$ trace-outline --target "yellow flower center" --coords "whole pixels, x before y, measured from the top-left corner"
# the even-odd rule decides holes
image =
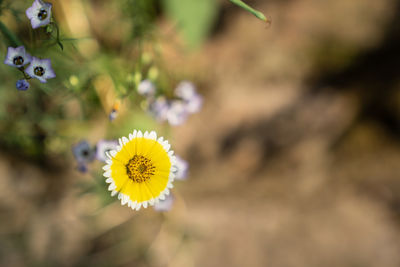
[[[134,157],[130,159],[128,163],[126,165],[126,171],[129,178],[135,182],[140,183],[147,181],[154,175],[155,171],[155,167],[152,163],[151,160],[143,156],[139,155],[135,155]]]

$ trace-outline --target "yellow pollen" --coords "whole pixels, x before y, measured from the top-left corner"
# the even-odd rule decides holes
[[[155,171],[155,166],[152,164],[151,160],[143,156],[139,155],[135,155],[126,165],[126,170],[128,177],[134,181],[134,182],[141,183],[147,181],[154,175]]]

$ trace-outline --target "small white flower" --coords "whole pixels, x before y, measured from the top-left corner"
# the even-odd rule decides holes
[[[40,82],[45,83],[48,81],[45,79],[55,78],[56,76],[51,66],[51,62],[50,59],[41,59],[34,57],[32,57],[32,59],[31,64],[27,67],[26,72],[28,75],[34,78],[37,78]]]
[[[15,48],[11,47],[8,47],[8,51],[6,57],[3,63],[13,67],[21,67],[31,62],[32,58],[26,51],[24,46],[20,46]]]
[[[35,0],[31,7],[30,7],[26,10],[26,14],[29,19],[30,19],[33,30],[39,27],[44,26],[50,23],[51,17],[51,12],[52,4],[50,3],[44,2],[41,0]]]
[[[170,105],[167,112],[167,119],[169,123],[170,124],[174,126],[175,126],[183,124],[186,120],[189,114],[185,103],[181,101],[177,100],[174,100]]]
[[[177,169],[175,173],[175,179],[178,180],[186,180],[189,167],[189,166],[188,162],[181,158],[182,157],[176,156],[176,165],[175,165]]]
[[[140,82],[137,89],[138,93],[147,97],[152,96],[154,96],[156,89],[154,83],[147,79]]]

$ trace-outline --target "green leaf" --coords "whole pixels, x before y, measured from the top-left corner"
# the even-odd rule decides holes
[[[196,48],[202,44],[207,36],[215,20],[218,9],[218,2],[215,0],[164,0],[163,3],[168,16],[175,21],[178,28],[182,34],[189,47]]]

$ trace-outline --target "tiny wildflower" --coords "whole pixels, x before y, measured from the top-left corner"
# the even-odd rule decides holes
[[[143,95],[147,97],[149,97],[154,96],[156,89],[154,83],[147,79],[140,82],[137,89],[139,94]]]
[[[103,162],[106,162],[107,157],[106,154],[112,150],[115,150],[118,144],[118,142],[113,140],[108,141],[106,140],[100,140],[96,145],[96,159]]]
[[[164,200],[169,193],[175,176],[174,173],[176,170],[174,153],[170,148],[170,144],[161,137],[157,138],[157,134],[153,131],[143,133],[134,129],[133,133],[129,134],[129,138],[123,137],[119,139],[119,144],[115,150],[111,150],[107,155],[106,165],[103,168],[106,182],[110,184],[108,188],[112,196],[118,195],[118,199],[121,201],[122,205],[126,204],[133,209],[139,210],[142,206],[147,209],[148,205],[153,206],[161,200]]]
[[[87,170],[87,164],[93,161],[94,159],[94,152],[90,146],[88,142],[83,140],[77,144],[72,147],[72,151],[75,158],[78,164],[78,170],[82,172],[86,172]]]
[[[21,79],[17,81],[16,84],[16,88],[21,91],[25,91],[29,89],[30,85],[28,81],[25,79]]]
[[[178,180],[186,180],[189,167],[189,166],[188,162],[181,158],[182,157],[176,156],[176,164],[177,170],[175,173],[175,179]]]
[[[40,82],[45,83],[47,82],[47,79],[55,78],[56,76],[54,71],[51,66],[51,62],[50,59],[41,59],[34,57],[32,57],[32,59],[31,63],[26,69],[26,73],[30,76],[34,78],[37,78]]]
[[[20,46],[15,48],[11,47],[8,47],[8,49],[6,57],[4,61],[4,64],[6,64],[10,66],[19,68],[22,67],[30,62],[31,62],[32,58],[26,51],[24,46]]]
[[[31,22],[32,28],[35,29],[39,27],[44,26],[49,24],[51,19],[51,12],[52,4],[50,3],[44,2],[41,0],[35,0],[32,5],[33,6],[29,7],[26,11],[26,14],[28,18]]]
[[[152,115],[157,121],[161,122],[167,119],[167,114],[169,109],[169,105],[168,102],[165,97],[158,97],[155,101],[151,102],[149,106],[149,111]]]
[[[160,212],[165,212],[170,211],[172,207],[174,202],[174,198],[172,194],[169,194],[164,200],[160,200],[159,202],[154,205],[154,210]]]
[[[188,81],[181,81],[175,89],[175,95],[185,100],[187,100],[193,97],[196,93],[196,88],[194,84]]]
[[[167,119],[170,125],[177,126],[183,124],[186,120],[188,116],[188,112],[185,104],[183,101],[175,100],[170,105],[167,112]]]
[[[175,90],[175,95],[183,100],[186,105],[187,111],[190,113],[195,113],[199,111],[200,111],[201,107],[202,107],[203,99],[201,95],[200,95],[196,92],[196,88],[194,84],[188,81],[181,81],[183,82],[179,83]]]

